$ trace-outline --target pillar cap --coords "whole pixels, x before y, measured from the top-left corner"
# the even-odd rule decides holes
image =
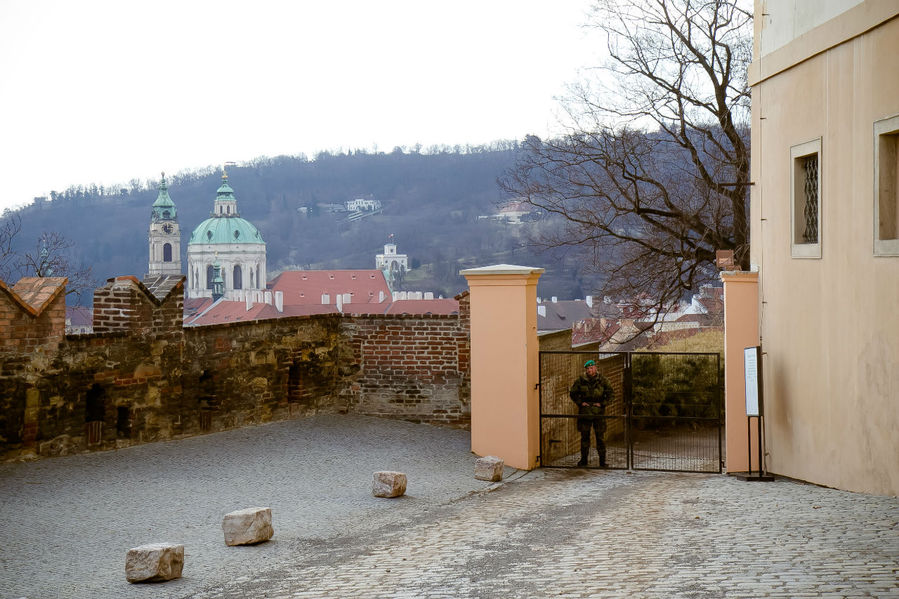
[[[541,268],[504,264],[461,270],[459,274],[466,277],[470,276],[487,275],[515,275],[524,276],[544,273],[545,269]]]

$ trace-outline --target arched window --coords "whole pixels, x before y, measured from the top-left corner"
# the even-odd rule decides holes
[[[212,290],[213,286],[213,265],[207,265],[206,272],[206,289]]]
[[[167,243],[163,245],[163,262],[172,262],[172,248],[171,244]]]
[[[240,265],[235,265],[233,271],[233,287],[235,290],[242,289],[242,271]]]
[[[262,287],[260,276],[259,265],[257,265],[256,268],[256,288],[257,288],[261,289]]]

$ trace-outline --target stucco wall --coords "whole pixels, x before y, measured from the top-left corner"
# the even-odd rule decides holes
[[[899,113],[899,17],[878,25],[879,16],[870,23],[876,28],[758,82],[753,88],[752,157],[752,261],[760,270],[761,341],[764,351],[768,468],[773,472],[833,487],[885,494],[899,494],[899,403],[899,257],[875,257],[873,251],[873,122]],[[790,258],[790,147],[821,137],[821,258],[815,259]],[[883,8],[883,2],[864,2],[870,8]],[[830,22],[823,27],[838,31],[840,23]],[[846,30],[858,30],[857,24],[847,23]]]

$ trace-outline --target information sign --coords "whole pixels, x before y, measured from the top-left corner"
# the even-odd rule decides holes
[[[761,388],[760,384],[761,350],[759,346],[744,348],[744,366],[745,388],[746,414],[748,416],[756,417],[761,416],[760,402],[761,392]]]

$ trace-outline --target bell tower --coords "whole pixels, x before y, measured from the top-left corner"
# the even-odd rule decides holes
[[[180,245],[181,238],[176,209],[168,193],[164,172],[163,171],[157,198],[153,205],[148,239],[149,243],[149,274],[181,274]]]

